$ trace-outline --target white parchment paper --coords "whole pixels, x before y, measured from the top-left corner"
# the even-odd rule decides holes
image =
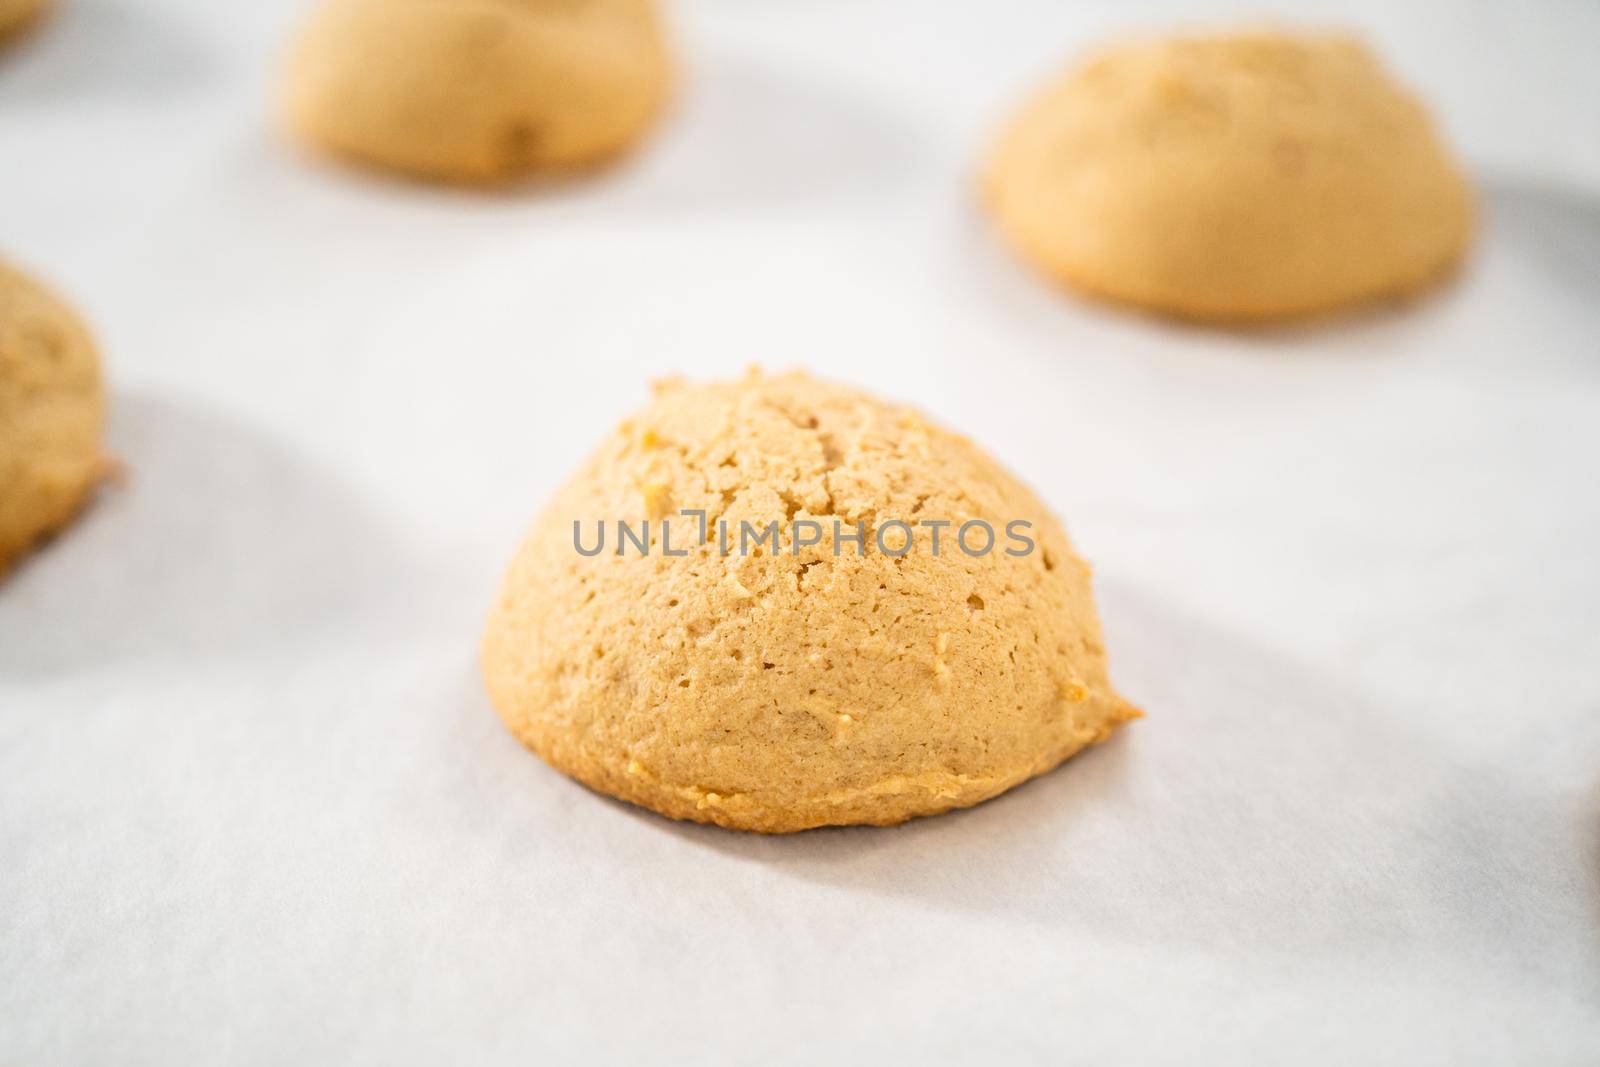
[[[685,72],[676,114],[638,158],[595,181],[494,196],[379,182],[300,159],[271,132],[273,66],[297,4],[79,0],[0,62],[0,250],[72,293],[102,338],[114,402],[110,444],[131,470],[74,528],[0,586],[0,1064],[697,1062],[1586,1064],[1600,1062],[1600,265],[1600,9],[1578,4],[1343,4],[1289,14],[1362,26],[1433,104],[1476,175],[1484,214],[1481,246],[1460,282],[1417,307],[1317,328],[1243,335],[1167,326],[1076,302],[1041,285],[996,245],[975,208],[973,168],[996,118],[1067,54],[1118,28],[1215,20],[1197,6],[724,1],[673,7]],[[476,674],[477,631],[505,561],[542,499],[659,374],[732,375],[749,363],[810,367],[916,404],[985,443],[1052,502],[1094,564],[1115,679],[1150,715],[1111,743],[984,807],[899,828],[769,839],[671,823],[587,793],[520,749],[493,717]]]

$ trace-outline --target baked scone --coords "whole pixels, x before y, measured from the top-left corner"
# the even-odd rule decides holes
[[[0,42],[4,41],[14,32],[19,32],[24,29],[51,4],[54,0],[0,0]]]
[[[614,432],[545,509],[516,555],[489,620],[482,649],[491,701],[512,732],[550,763],[592,788],[670,816],[765,832],[789,832],[829,824],[888,824],[981,802],[1051,768],[1139,713],[1111,687],[1087,567],[1039,499],[974,444],[902,407],[800,374],[754,375],[733,383],[659,385],[653,402]],[[648,555],[637,550],[644,520],[651,520]],[[601,523],[607,524],[603,551],[591,555]],[[996,538],[985,554],[983,527],[986,522]],[[631,540],[616,531],[619,518],[635,532]]]
[[[284,109],[289,129],[308,145],[335,155],[421,177],[468,182],[504,181],[534,172],[570,169],[606,161],[637,141],[664,106],[671,68],[653,0],[325,0],[294,45],[286,73]]]
[[[77,513],[105,470],[101,446],[105,404],[97,350],[83,323],[58,298],[18,270],[0,262],[0,575],[36,541],[62,527]]]
[[[998,141],[985,174],[986,200],[1007,239],[1046,274],[1094,295],[1185,318],[1225,321],[1271,320],[1300,316],[1413,293],[1443,275],[1462,257],[1474,224],[1470,190],[1423,107],[1392,79],[1362,42],[1352,37],[1260,31],[1142,41],[1107,50],[1059,80],[1025,107]]]

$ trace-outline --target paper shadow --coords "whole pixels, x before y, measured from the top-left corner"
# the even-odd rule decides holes
[[[1600,281],[1600,193],[1548,182],[1533,182],[1508,178],[1490,179],[1485,185],[1483,199],[1487,224],[1495,239],[1546,270],[1548,284],[1563,288],[1581,299],[1592,300]]]
[[[118,102],[141,97],[160,97],[188,91],[208,77],[208,59],[183,28],[149,5],[111,0],[75,0],[45,14],[36,26],[27,27],[25,38],[0,51],[0,109],[99,97]]]
[[[608,205],[640,211],[724,211],[820,201],[839,194],[855,194],[889,187],[917,168],[920,150],[915,130],[899,117],[862,103],[844,90],[749,62],[712,54],[688,71],[665,123],[622,182],[609,191]]]
[[[393,538],[347,493],[263,435],[210,412],[165,400],[121,395],[114,397],[107,446],[127,468],[125,483],[106,487],[80,520],[23,562],[0,586],[0,674],[17,677],[84,671],[134,660],[159,662],[164,668],[201,658],[269,654],[310,644],[363,616],[382,618],[405,565]]]

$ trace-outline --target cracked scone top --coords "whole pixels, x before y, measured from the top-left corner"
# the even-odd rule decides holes
[[[978,803],[1045,771],[1139,714],[1111,688],[1087,567],[1039,499],[969,440],[863,393],[796,374],[706,385],[662,384],[652,403],[614,432],[538,517],[505,577],[484,638],[485,675],[493,703],[510,730],[553,765],[595,789],[674,817],[772,833],[851,823],[887,824]],[[987,555],[970,555],[955,543],[958,528],[973,519],[988,523],[997,540]],[[931,551],[932,527],[915,527],[909,552],[897,521],[949,520],[938,556]],[[616,519],[636,530],[651,518],[650,554],[614,537]],[[756,535],[779,523],[780,551],[740,538],[744,521]],[[601,521],[609,528],[603,552],[591,553]],[[982,526],[972,526],[967,546],[982,551]],[[723,556],[717,532],[725,519],[730,530]],[[867,551],[852,541],[866,522]]]
[[[98,357],[92,340],[78,317],[51,293],[23,273],[0,262],[0,574],[37,541],[66,524],[80,508],[105,469],[100,445],[105,406]]]
[[[1186,318],[1242,322],[1298,316],[1413,293],[1448,271],[1464,254],[1472,229],[1471,193],[1422,106],[1392,79],[1362,42],[1347,36],[1259,31],[1147,40],[1108,49],[1051,85],[1020,112],[999,141],[985,171],[986,200],[1007,240],[1043,272],[1091,294]]]
[[[669,79],[669,63],[653,0],[324,0],[296,42],[286,71],[284,109],[288,126],[302,141],[334,155],[422,177],[471,182],[490,182],[598,163],[620,153],[641,137],[662,108]]]

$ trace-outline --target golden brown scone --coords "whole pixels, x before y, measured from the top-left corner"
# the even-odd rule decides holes
[[[338,156],[423,177],[470,182],[501,181],[540,171],[563,170],[608,160],[637,141],[662,108],[671,74],[654,0],[324,0],[291,52],[283,104],[289,128],[307,144]]]
[[[973,443],[899,406],[794,372],[709,385],[663,384],[651,404],[616,430],[543,511],[510,567],[484,637],[485,675],[493,703],[511,730],[552,765],[595,789],[670,816],[765,832],[789,832],[829,824],[888,824],[978,803],[1049,769],[1139,714],[1111,688],[1087,567],[1039,499]],[[646,517],[655,519],[650,555],[610,536],[600,555],[581,555],[574,542],[593,550],[598,521],[627,520],[635,532]],[[936,557],[930,527],[914,528],[911,550],[897,559],[878,551],[877,530],[891,551],[903,551],[905,531],[889,521],[950,520]],[[977,557],[958,548],[958,527],[984,519],[997,534],[993,550]],[[746,521],[755,538],[778,522],[782,548],[740,540]],[[1030,521],[1034,551],[1007,537],[1012,520]],[[867,553],[856,549],[857,521],[867,522]],[[719,519],[728,521],[728,555],[719,554]],[[682,510],[706,511],[707,544],[699,543],[700,520]],[[970,528],[969,548],[984,548],[982,527]],[[670,516],[670,542],[662,543],[660,517]]]
[[[4,41],[15,32],[20,32],[28,26],[52,4],[54,0],[0,0],[0,42]]]
[[[1001,138],[985,173],[986,199],[1006,238],[1044,272],[1091,294],[1186,318],[1226,321],[1281,319],[1410,294],[1441,276],[1461,258],[1470,238],[1473,213],[1469,188],[1422,106],[1391,78],[1362,43],[1348,36],[1250,32],[1152,40],[1109,49],[1075,70],[1025,107]]]
[[[51,293],[14,268],[0,262],[0,575],[35,542],[66,524],[80,508],[104,471],[101,443],[105,407],[98,356],[93,341],[77,316]]]

